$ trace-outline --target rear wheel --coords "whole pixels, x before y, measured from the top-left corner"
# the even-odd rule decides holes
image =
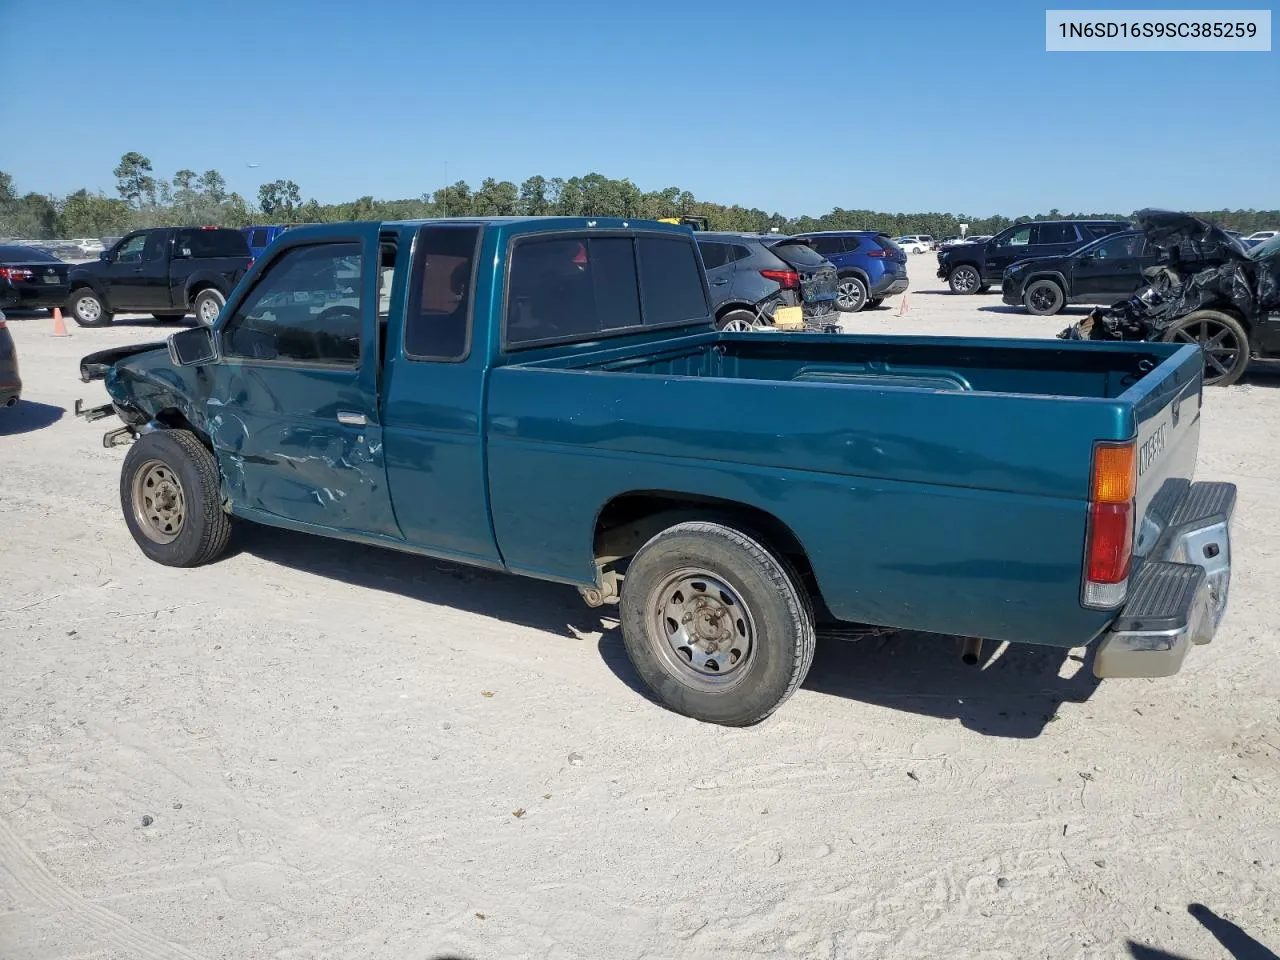
[[[109,325],[112,320],[112,315],[107,309],[103,301],[92,289],[86,287],[74,290],[71,294],[68,301],[68,311],[76,323],[83,327],[96,327]]]
[[[739,309],[728,311],[716,322],[717,329],[727,332],[745,332],[759,329],[759,325],[755,316],[751,311]]]
[[[220,292],[211,288],[200,291],[195,297],[192,304],[192,310],[200,324],[211,326],[217,318],[222,308],[225,304],[225,299]]]
[[[1175,323],[1163,336],[1166,341],[1192,343],[1200,346],[1204,359],[1204,384],[1208,386],[1228,386],[1237,382],[1249,365],[1250,351],[1247,332],[1239,321],[1228,314],[1213,310],[1200,310],[1192,313]]]
[[[188,430],[161,430],[143,434],[131,447],[121,470],[120,497],[127,526],[143,553],[156,562],[169,566],[188,567],[205,564],[217,558],[226,548],[230,534],[230,520],[220,504],[218,468],[211,452]]]
[[[1039,316],[1049,316],[1057,314],[1062,308],[1065,302],[1065,294],[1061,286],[1053,280],[1044,279],[1032,282],[1025,290],[1023,299],[1024,305],[1031,314]]]
[[[812,607],[792,568],[753,538],[731,527],[711,522],[687,522],[670,527],[643,545],[628,567],[620,598],[620,621],[629,658],[650,690],[669,708],[698,720],[736,726],[750,725],[766,718],[793,694],[810,668],[816,643]]]
[[[837,286],[837,308],[843,312],[858,312],[866,306],[868,299],[866,284],[858,277],[854,276],[847,276],[839,279]]]
[[[965,295],[977,293],[982,285],[981,277],[976,267],[968,264],[962,264],[952,269],[948,277],[948,281],[951,291],[956,294]]]

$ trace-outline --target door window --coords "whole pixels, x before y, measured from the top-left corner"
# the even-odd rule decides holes
[[[479,227],[428,227],[421,228],[415,247],[412,285],[405,320],[404,347],[406,356],[418,360],[455,361],[464,359],[469,351],[473,283]]]
[[[1031,235],[1032,229],[1029,225],[1019,229],[1005,237],[1001,242],[999,246],[1028,246],[1031,242]]]
[[[1139,256],[1141,250],[1142,238],[1139,234],[1129,234],[1111,238],[1099,244],[1093,250],[1094,255],[1097,259],[1111,261]]]
[[[148,235],[140,234],[131,237],[122,242],[116,256],[117,262],[141,262]]]
[[[1055,223],[1039,224],[1037,243],[1049,245],[1076,244],[1080,238],[1075,224]]]
[[[351,242],[292,247],[273,261],[251,293],[246,298],[222,329],[222,352],[225,357],[312,364],[356,366],[360,357],[362,256],[360,244]]]
[[[844,241],[838,237],[822,236],[809,238],[806,242],[818,253],[825,257],[845,253]]]
[[[700,241],[698,244],[705,268],[709,270],[724,266],[729,262],[729,246],[723,243],[708,241]]]

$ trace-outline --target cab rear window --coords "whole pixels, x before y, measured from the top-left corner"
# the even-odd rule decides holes
[[[506,343],[513,349],[551,341],[586,339],[615,331],[695,320],[710,315],[694,245],[682,238],[593,235],[558,236],[517,241],[513,248],[508,281],[506,311]]]

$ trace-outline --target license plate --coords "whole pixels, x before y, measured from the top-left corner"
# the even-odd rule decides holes
[[[802,329],[804,325],[803,308],[799,306],[781,306],[776,308],[772,318],[775,328],[782,329]]]
[[[59,277],[56,275],[44,275],[44,282],[48,284],[57,284],[59,281]]]

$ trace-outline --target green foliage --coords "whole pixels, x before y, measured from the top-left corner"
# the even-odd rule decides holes
[[[117,180],[117,189],[123,199],[139,210],[147,205],[154,206],[156,202],[156,180],[150,175],[153,169],[150,159],[135,151],[130,151],[123,155],[119,165],[112,171]]]
[[[35,239],[116,234],[138,226],[200,224],[239,227],[258,222],[317,223],[351,220],[399,220],[449,216],[562,215],[658,219],[688,215],[706,217],[712,230],[793,232],[828,229],[880,230],[892,235],[927,234],[939,238],[960,233],[960,223],[968,224],[968,234],[993,234],[1015,223],[1048,218],[1104,217],[1125,218],[1127,214],[1086,212],[1062,214],[1057,210],[1012,218],[1000,214],[983,217],[938,212],[900,213],[836,207],[824,215],[789,218],[776,212],[698,200],[691,192],[672,186],[646,193],[629,179],[613,179],[595,172],[566,179],[533,175],[519,184],[486,177],[475,191],[463,180],[410,199],[380,200],[369,194],[344,203],[322,204],[314,199],[303,200],[301,187],[290,179],[279,179],[259,186],[256,209],[227,187],[226,179],[216,170],[179,169],[170,180],[155,179],[150,159],[137,152],[128,152],[114,170],[120,201],[80,190],[61,200],[32,193],[19,197],[11,176],[0,170],[0,234]],[[1280,210],[1219,210],[1195,212],[1201,217],[1246,234],[1280,225]]]

